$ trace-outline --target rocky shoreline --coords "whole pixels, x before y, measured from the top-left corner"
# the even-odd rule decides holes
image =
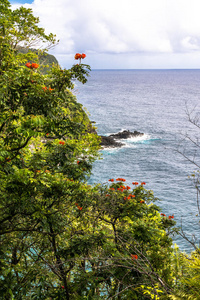
[[[115,148],[116,147],[121,147],[125,145],[124,143],[117,141],[116,140],[132,138],[132,137],[136,137],[143,136],[144,134],[137,131],[132,132],[128,130],[123,130],[125,131],[119,132],[116,134],[112,134],[108,136],[99,136],[101,137],[101,141],[100,145],[104,148],[105,147]]]

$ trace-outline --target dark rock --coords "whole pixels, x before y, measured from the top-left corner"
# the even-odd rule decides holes
[[[144,135],[144,133],[141,133],[137,131],[131,132],[129,130],[125,130],[121,132],[118,132],[120,133],[110,135],[110,137],[114,138],[115,139],[125,139],[133,137],[136,137]]]
[[[141,133],[137,131],[132,132],[128,130],[125,130],[116,134],[113,134],[109,136],[101,136],[101,141],[100,145],[104,147],[112,147],[112,148],[116,147],[120,147],[124,145],[124,143],[119,142],[114,139],[127,139],[132,137],[136,137],[144,135],[144,133]]]
[[[112,148],[116,147],[120,147],[124,145],[125,144],[115,141],[115,139],[109,136],[99,136],[101,137],[101,141],[100,145],[104,147],[112,147]]]

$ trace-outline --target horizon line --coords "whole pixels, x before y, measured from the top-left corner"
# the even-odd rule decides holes
[[[123,68],[100,68],[102,69],[97,68],[93,68],[90,70],[100,70],[98,71],[103,70],[114,70],[112,71],[119,70],[142,70],[140,71],[145,70],[200,70],[200,68],[127,68],[129,69]]]

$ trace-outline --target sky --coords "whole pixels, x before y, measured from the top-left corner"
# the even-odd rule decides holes
[[[12,0],[10,2],[14,8],[23,5],[28,8],[32,8],[34,15],[40,17],[40,26],[44,28],[47,33],[53,32],[59,40],[59,44],[55,48],[50,51],[57,59],[63,68],[70,68],[74,61],[74,53],[85,53],[86,55],[84,62],[92,67],[92,69],[200,69],[200,0],[194,0],[85,0]]]

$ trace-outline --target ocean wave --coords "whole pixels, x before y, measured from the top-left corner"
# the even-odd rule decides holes
[[[128,143],[139,143],[152,140],[154,139],[148,134],[143,134],[143,135],[132,137],[125,139],[121,139],[122,142],[126,141]]]
[[[109,154],[107,153],[111,154],[116,152],[122,147],[114,147],[116,148],[110,147],[105,147],[101,149],[100,152],[102,152],[104,154]]]
[[[128,148],[133,148],[137,147],[137,144],[149,144],[154,141],[158,140],[158,141],[162,139],[158,137],[153,137],[149,134],[142,134],[144,135],[129,138],[125,139],[115,139],[115,140],[120,142],[124,145],[117,147],[104,147],[100,150],[104,153],[108,153],[106,152],[113,153],[121,149]],[[109,133],[108,135],[110,135]]]
[[[127,143],[124,143],[124,145],[117,147],[103,147],[100,151],[103,153],[107,152],[112,153],[114,153],[120,150],[120,149],[129,148],[133,147],[134,146]]]

